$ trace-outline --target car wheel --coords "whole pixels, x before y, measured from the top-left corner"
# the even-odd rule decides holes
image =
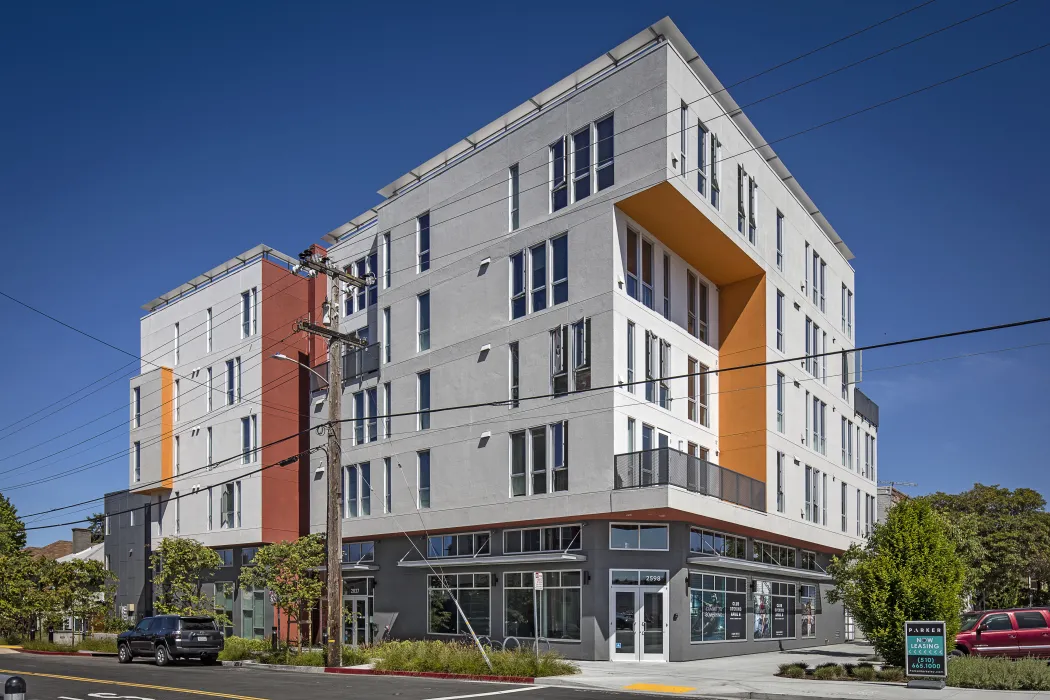
[[[157,666],[165,666],[171,661],[171,657],[165,645],[161,644],[158,644],[155,649],[155,660]]]
[[[118,648],[118,663],[131,663],[133,658],[129,647],[127,644],[120,644]]]
[[[203,665],[212,665],[216,663],[217,659],[217,655],[211,654],[202,654],[200,659]]]
[[[957,648],[950,651],[950,656],[954,658],[961,658],[967,656],[966,652],[958,648]]]

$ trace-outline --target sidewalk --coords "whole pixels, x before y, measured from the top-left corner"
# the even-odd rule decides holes
[[[949,688],[940,691],[909,689],[901,684],[886,684],[851,681],[816,681],[779,678],[774,675],[782,663],[805,662],[811,666],[829,662],[855,664],[874,653],[869,645],[841,644],[811,649],[746,655],[697,661],[669,663],[621,663],[585,661],[579,662],[581,674],[536,679],[536,685],[555,685],[615,691],[625,690],[723,698],[752,698],[756,700],[821,699],[907,700],[987,700],[1006,697],[1019,700],[1050,700],[1050,692],[1014,691],[995,691]]]

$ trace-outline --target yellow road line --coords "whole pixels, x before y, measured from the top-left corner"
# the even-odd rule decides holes
[[[693,687],[664,685],[660,684],[637,683],[631,685],[625,686],[624,689],[629,690],[637,690],[668,693],[688,693],[697,689]]]
[[[266,700],[260,698],[192,689],[180,688],[104,679],[87,678],[54,674],[0,669],[0,673],[11,675],[33,676],[72,681],[106,684],[183,693],[238,700]]]

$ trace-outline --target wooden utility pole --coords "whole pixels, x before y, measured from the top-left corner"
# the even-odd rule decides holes
[[[342,541],[341,523],[342,519],[341,399],[343,380],[343,343],[357,349],[367,346],[354,334],[339,333],[339,321],[341,306],[341,281],[358,288],[368,285],[368,281],[331,266],[328,257],[318,259],[308,250],[300,254],[301,266],[329,277],[328,300],[324,303],[328,323],[320,325],[306,321],[298,321],[296,330],[324,336],[329,342],[328,393],[327,480],[326,551],[327,597],[327,623],[328,633],[327,666],[341,666],[343,641],[342,634],[343,621],[341,549]]]

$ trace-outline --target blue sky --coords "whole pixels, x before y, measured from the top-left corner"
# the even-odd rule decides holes
[[[0,82],[5,108],[0,111],[0,251],[6,263],[0,288],[124,348],[137,351],[139,305],[261,241],[292,254],[378,201],[376,190],[668,13],[727,85],[919,2],[640,3],[611,0],[603,3],[458,3],[22,3],[6,7],[0,27]],[[858,342],[862,344],[1044,315],[1050,310],[1050,238],[1043,219],[1050,142],[1045,135],[1049,49],[919,96],[777,145],[778,152],[856,254]],[[912,493],[963,490],[975,481],[1050,490],[1043,439],[1049,430],[1050,327],[1031,328],[868,353],[863,388],[881,405],[880,478],[918,482]],[[748,110],[749,116],[770,140],[1045,42],[1050,11],[1042,0],[1020,0],[996,13]],[[124,457],[38,486],[18,486],[127,450],[126,413],[119,412],[78,431],[72,428],[128,403],[127,382],[123,378],[70,407],[17,429],[0,430],[0,487],[25,514],[127,487]],[[6,358],[0,365],[0,426],[5,426],[126,364],[131,359],[0,299]],[[742,104],[996,5],[995,1],[938,0],[906,17],[733,90]],[[30,533],[31,544],[70,536],[65,527]],[[112,428],[107,434],[33,465],[29,461]],[[1036,344],[1027,348],[947,360],[942,358]]]

